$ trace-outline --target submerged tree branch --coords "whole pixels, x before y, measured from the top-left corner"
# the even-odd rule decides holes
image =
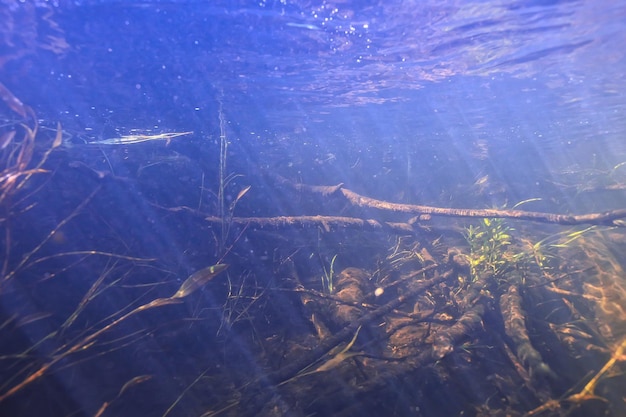
[[[626,218],[626,209],[614,210],[601,213],[596,213],[580,215],[569,215],[539,212],[534,212],[518,210],[480,209],[469,209],[443,208],[427,206],[406,204],[392,203],[363,196],[341,187],[341,192],[348,201],[355,206],[366,207],[390,211],[417,214],[437,215],[459,217],[502,218],[508,218],[566,225],[586,224],[607,225],[615,225],[614,221],[618,219]]]
[[[320,194],[324,196],[341,194],[352,206],[369,208],[391,212],[403,213],[415,215],[430,215],[460,217],[495,218],[507,218],[565,225],[590,224],[599,225],[616,226],[615,220],[626,218],[626,209],[622,209],[596,213],[577,215],[525,211],[520,210],[481,209],[447,208],[408,204],[394,203],[363,196],[346,188],[341,184],[333,186],[312,186],[304,184],[295,184],[281,177],[275,176],[275,180],[281,185],[285,185],[300,191],[304,191],[314,194]]]
[[[304,228],[302,229],[322,227],[327,233],[339,228],[348,229],[356,229],[366,231],[386,231],[396,233],[413,233],[414,230],[411,224],[407,223],[380,222],[373,219],[362,219],[350,217],[334,216],[326,216],[317,215],[313,216],[286,216],[264,217],[234,217],[230,220],[231,224],[239,226],[247,226],[253,229],[275,230],[279,230],[291,227]],[[215,226],[220,225],[222,221],[219,217],[211,216],[204,219]]]

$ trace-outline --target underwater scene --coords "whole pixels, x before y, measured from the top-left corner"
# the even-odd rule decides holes
[[[120,417],[437,416],[626,416],[626,3],[609,0],[169,0],[0,0],[0,416]]]

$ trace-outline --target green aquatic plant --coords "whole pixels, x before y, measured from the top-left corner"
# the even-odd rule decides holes
[[[222,257],[231,250],[234,244],[231,233],[235,209],[240,200],[252,189],[250,185],[241,189],[236,197],[230,204],[227,204],[227,196],[230,191],[230,185],[238,178],[243,177],[243,175],[234,173],[229,173],[227,167],[228,148],[229,142],[226,133],[226,126],[227,122],[222,109],[222,100],[218,100],[219,106],[218,113],[220,132],[220,145],[218,175],[217,206],[217,216],[220,220],[220,229],[219,236],[215,236],[218,248],[218,252]],[[202,201],[202,196],[201,194],[199,205],[200,208]],[[237,241],[241,234],[234,240]],[[204,183],[204,176],[202,181]]]
[[[334,277],[335,275],[334,270],[334,266],[337,256],[335,254],[331,260],[330,265],[328,271],[323,265],[324,274],[322,277],[322,286],[325,292],[329,294],[333,294],[335,289],[334,286]]]
[[[470,253],[468,257],[472,278],[474,280],[485,273],[490,273],[498,276],[511,267],[516,261],[516,257],[508,249],[511,244],[511,228],[507,226],[503,219],[495,218],[496,219],[483,218],[480,223],[476,226],[471,225],[465,229],[465,237],[470,247]]]
[[[483,218],[478,225],[470,225],[465,230],[464,235],[470,247],[470,253],[467,257],[470,268],[472,280],[476,280],[484,274],[489,273],[501,280],[512,270],[529,271],[540,271],[542,276],[550,279],[554,271],[557,250],[569,248],[576,241],[590,231],[595,230],[596,226],[587,227],[583,229],[577,228],[567,230],[552,234],[540,240],[536,241],[522,237],[512,241],[511,233],[514,229],[507,225],[503,218]],[[523,284],[527,274],[517,274]]]

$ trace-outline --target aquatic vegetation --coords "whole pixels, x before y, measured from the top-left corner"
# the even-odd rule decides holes
[[[227,164],[228,160],[228,148],[229,142],[226,132],[226,120],[222,108],[221,99],[218,114],[220,130],[220,142],[218,177],[217,202],[217,216],[220,221],[220,235],[215,237],[218,242],[218,251],[222,256],[227,252],[227,248],[231,238],[231,230],[235,209],[240,200],[250,191],[251,186],[247,186],[240,190],[237,195],[228,206],[226,202],[229,185],[236,179],[242,177],[242,175],[228,172]]]
[[[11,110],[24,118],[26,120],[4,126],[9,129],[2,135],[2,145],[0,151],[0,205],[2,212],[0,219],[0,225],[5,229],[4,238],[4,258],[0,278],[0,292],[5,283],[15,275],[19,269],[29,262],[32,256],[41,249],[42,245],[54,235],[55,229],[50,233],[47,238],[29,253],[23,256],[18,266],[9,272],[9,261],[12,244],[12,235],[8,220],[15,208],[15,199],[17,194],[22,191],[34,175],[49,172],[43,167],[53,150],[61,146],[62,136],[61,125],[58,123],[54,139],[44,153],[34,160],[35,139],[39,130],[39,124],[32,109],[25,105],[4,86],[0,82],[0,97]]]
[[[157,298],[132,310],[99,329],[94,331],[73,344],[62,348],[52,356],[50,360],[39,367],[36,371],[32,372],[21,381],[12,386],[0,395],[0,402],[14,395],[46,374],[52,366],[72,355],[90,348],[102,334],[109,331],[131,317],[141,312],[151,309],[168,305],[180,303],[182,298],[187,297],[229,266],[225,264],[217,264],[198,271],[187,278],[176,293],[170,297],[164,298]],[[80,310],[77,310],[76,316]]]
[[[576,228],[555,233],[535,242],[523,237],[518,238],[514,243],[512,236],[514,229],[507,225],[504,219],[495,219],[483,218],[477,226],[469,225],[464,232],[464,236],[470,247],[470,253],[468,257],[472,277],[476,278],[482,274],[488,273],[500,278],[513,270],[527,270],[535,267],[544,273],[549,274],[552,268],[551,261],[556,258],[555,250],[569,248],[574,242],[590,231],[595,230],[597,226],[590,226],[582,229]]]
[[[335,291],[334,285],[335,273],[334,266],[338,255],[336,253],[332,258],[330,263],[328,271],[324,265],[323,266],[322,287],[325,292],[331,294]]]
[[[55,194],[55,188],[47,186],[57,166],[47,167],[63,143],[64,134],[59,123],[55,129],[42,129],[32,110],[11,94],[9,90],[0,84],[0,95],[10,109],[25,119],[6,123],[0,136],[0,207],[3,213],[0,217],[2,261],[0,276],[0,296],[6,301],[16,297],[25,297],[22,288],[31,288],[34,293],[39,288],[50,294],[41,304],[64,311],[42,312],[29,312],[30,303],[18,304],[10,302],[4,306],[6,313],[0,326],[3,340],[12,340],[23,331],[43,325],[47,332],[33,333],[30,346],[2,343],[0,354],[2,378],[0,385],[0,404],[14,401],[27,389],[47,381],[51,373],[74,366],[88,358],[90,354],[94,357],[119,349],[141,337],[137,332],[130,333],[118,346],[107,347],[108,341],[103,341],[105,335],[140,313],[164,306],[179,304],[228,267],[224,264],[217,264],[190,275],[170,297],[155,297],[151,301],[114,309],[109,315],[93,320],[93,305],[100,303],[104,295],[119,291],[123,283],[128,284],[138,272],[154,263],[156,259],[93,248],[78,248],[68,241],[68,232],[85,214],[104,188],[101,183],[89,184],[87,192],[80,188],[66,192],[68,206],[54,214],[54,222],[42,228],[40,224],[49,209],[38,204],[38,199]],[[78,298],[64,287],[72,272],[88,265],[97,265],[102,258],[106,262],[99,274]],[[118,397],[135,385],[153,377],[146,375],[132,378],[121,387]],[[157,138],[133,138],[137,140],[168,139],[161,135]],[[70,310],[66,312],[61,300],[65,300]],[[98,415],[106,409],[108,403],[104,403]],[[40,228],[31,229],[31,223]],[[14,239],[15,235],[19,237],[17,245]]]
[[[470,253],[468,258],[473,279],[485,273],[490,273],[496,275],[502,274],[514,266],[515,258],[508,250],[511,243],[511,230],[505,223],[504,219],[495,219],[483,218],[477,226],[470,225],[465,229],[465,237],[470,247]]]

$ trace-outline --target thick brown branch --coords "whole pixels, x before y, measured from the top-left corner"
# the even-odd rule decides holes
[[[503,218],[510,218],[568,225],[581,224],[592,224],[613,225],[613,221],[619,219],[626,217],[626,209],[617,210],[601,213],[597,213],[581,215],[568,215],[517,210],[479,209],[443,208],[428,206],[393,203],[362,196],[342,187],[341,191],[345,198],[352,204],[356,206],[373,208],[383,210],[413,214],[423,214],[462,217]]]
[[[412,289],[374,310],[364,315],[332,336],[325,340],[321,341],[319,345],[306,354],[276,371],[267,375],[264,379],[264,383],[277,384],[287,381],[295,376],[298,372],[325,355],[336,346],[352,337],[359,327],[370,324],[413,297],[446,280],[452,275],[453,271],[449,270],[441,274],[437,274],[432,278],[421,281]],[[269,401],[274,391],[266,389],[261,386],[255,385],[244,396],[239,402],[243,407],[241,415],[257,415],[259,410]]]
[[[327,233],[338,228],[346,228],[357,229],[365,231],[388,231],[396,233],[414,233],[413,227],[407,223],[378,222],[372,219],[361,219],[348,217],[334,216],[317,216],[287,216],[265,217],[234,217],[230,220],[232,224],[240,226],[247,226],[252,229],[277,230],[290,227],[307,228],[311,228],[322,227]],[[207,217],[205,220],[215,225],[220,225],[222,220],[218,217]]]
[[[626,218],[626,209],[614,210],[601,213],[596,213],[577,215],[558,214],[541,212],[534,212],[518,210],[478,209],[452,208],[444,208],[420,205],[393,203],[364,196],[345,188],[341,184],[334,186],[311,186],[303,184],[294,184],[281,177],[275,177],[276,181],[282,185],[287,185],[299,191],[304,191],[325,195],[336,195],[340,193],[354,206],[371,208],[386,211],[416,215],[433,215],[459,217],[497,218],[508,218],[566,225],[586,224],[607,225],[613,226],[615,220]]]

